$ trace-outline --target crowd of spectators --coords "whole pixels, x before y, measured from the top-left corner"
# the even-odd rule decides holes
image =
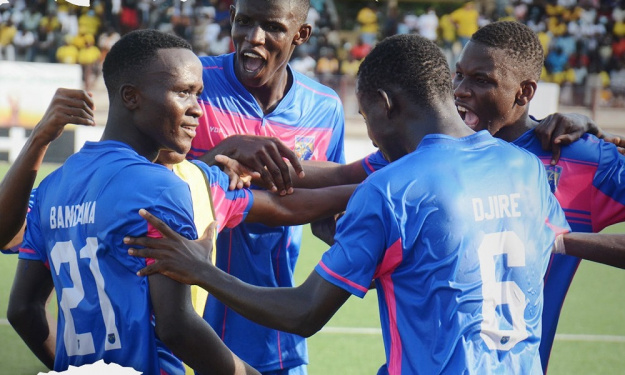
[[[362,6],[352,16],[336,10],[341,0],[312,0],[308,20],[313,26],[314,32],[309,42],[298,48],[291,63],[294,68],[335,88],[339,93],[352,92],[354,79],[360,62],[380,39],[397,33],[418,33],[438,43],[445,53],[453,70],[457,56],[472,34],[481,26],[498,19],[516,20],[530,26],[538,35],[543,45],[546,59],[542,80],[561,84],[561,103],[590,106],[598,99],[602,104],[625,106],[625,1],[572,0],[485,0],[452,4],[443,9],[435,2],[398,2],[400,7],[389,6],[390,2],[361,2]],[[229,10],[232,0],[92,0],[90,7],[75,6],[63,0],[11,0],[9,4],[0,5],[0,59],[9,60],[81,64],[86,89],[90,87],[100,71],[104,56],[121,35],[138,28],[154,28],[178,34],[191,42],[198,55],[216,55],[230,52],[233,48],[230,37]]]

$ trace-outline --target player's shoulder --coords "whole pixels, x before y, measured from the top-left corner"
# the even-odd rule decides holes
[[[202,65],[205,70],[215,70],[213,69],[221,70],[224,68],[225,62],[231,54],[226,55],[208,56],[199,56],[200,62],[201,60]]]
[[[319,101],[330,101],[339,104],[342,102],[335,90],[311,78],[306,75],[296,71],[290,67],[290,69],[293,75],[295,85],[300,95],[306,95],[315,98]]]
[[[208,181],[210,185],[214,182],[219,181],[220,178],[228,178],[227,174],[221,170],[218,166],[210,166],[204,162],[195,158],[194,160],[185,160],[182,164],[191,169],[199,170]]]
[[[616,158],[622,158],[618,151],[616,145],[598,138],[596,136],[586,133],[578,140],[562,148],[562,154],[561,158],[593,163],[601,163],[606,157],[612,160]]]

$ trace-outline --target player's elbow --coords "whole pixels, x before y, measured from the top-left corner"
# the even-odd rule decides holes
[[[306,338],[310,337],[318,332],[323,326],[323,324],[316,324],[313,322],[308,321],[304,321],[296,325],[293,329],[293,333],[297,333],[296,334]]]
[[[32,304],[28,303],[22,298],[16,298],[12,295],[9,301],[7,312],[7,319],[16,332],[24,332],[28,327],[32,321],[33,312],[36,308],[36,306],[32,306]]]
[[[303,311],[300,315],[293,316],[289,319],[284,320],[283,323],[288,326],[284,331],[290,332],[306,338],[310,337],[316,333],[323,328],[325,322],[315,318],[313,311]]]
[[[185,329],[181,329],[180,325],[174,324],[158,324],[157,322],[155,329],[156,334],[161,341],[170,349],[175,352],[177,348],[179,348],[183,346],[185,342]]]

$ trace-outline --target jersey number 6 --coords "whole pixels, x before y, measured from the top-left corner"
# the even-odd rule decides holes
[[[525,247],[516,233],[509,231],[503,232],[486,234],[483,239],[478,250],[482,281],[483,304],[482,311],[483,318],[480,335],[491,350],[510,350],[519,342],[528,337],[524,315],[526,305],[524,293],[514,281],[496,281],[496,275],[495,256],[506,254],[506,268],[525,266]],[[501,329],[497,317],[496,308],[501,305],[507,305],[510,313],[512,329]]]

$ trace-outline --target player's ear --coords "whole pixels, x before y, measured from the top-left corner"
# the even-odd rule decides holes
[[[233,25],[234,23],[234,19],[236,12],[236,7],[234,4],[230,6],[229,12],[230,20],[230,24]]]
[[[298,31],[294,36],[292,44],[296,46],[298,46],[308,41],[312,33],[312,26],[306,23],[301,25]]]
[[[124,106],[129,110],[133,110],[139,107],[139,91],[136,86],[129,84],[124,84],[119,89],[120,93],[120,97]]]
[[[377,92],[382,103],[385,109],[387,114],[387,118],[391,118],[395,109],[395,104],[392,99],[390,95],[384,90],[382,89],[378,89]]]
[[[520,106],[524,106],[528,104],[532,99],[536,92],[537,84],[535,80],[527,80],[522,82],[516,96],[515,103]]]

